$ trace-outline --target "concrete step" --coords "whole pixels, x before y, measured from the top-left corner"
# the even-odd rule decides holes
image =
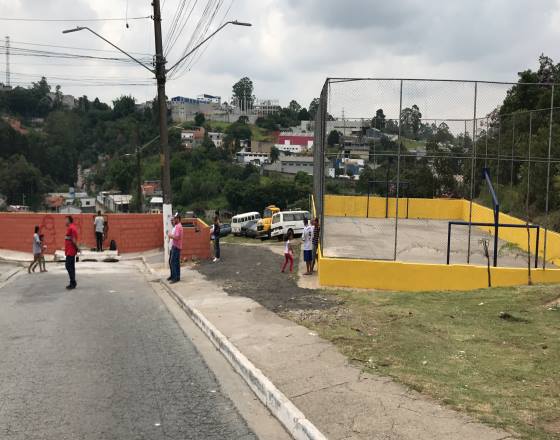
[[[88,250],[82,250],[78,255],[80,261],[93,261],[112,262],[116,262],[120,261],[120,257],[117,251],[112,251],[108,250],[101,252],[92,251]],[[54,255],[54,261],[65,261],[65,256],[64,251],[60,250],[57,250]]]

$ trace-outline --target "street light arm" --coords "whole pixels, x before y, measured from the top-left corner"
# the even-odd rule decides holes
[[[166,74],[170,72],[174,69],[183,61],[192,54],[205,43],[209,40],[216,34],[229,24],[232,24],[242,26],[251,26],[251,23],[246,23],[240,22],[236,21],[230,21],[226,22],[219,27],[212,33],[176,62],[173,66],[166,70]]]
[[[67,33],[79,31],[84,30],[84,29],[89,31],[110,45],[143,67],[149,71],[150,73],[155,74],[154,70],[151,69],[143,63],[117,46],[99,34],[88,27],[84,27],[78,26],[77,28],[62,31],[63,34]]]

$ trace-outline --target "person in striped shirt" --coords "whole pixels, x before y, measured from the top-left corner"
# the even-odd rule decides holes
[[[313,272],[318,256],[318,249],[320,234],[320,226],[319,219],[316,217],[313,222],[313,236],[312,240],[313,246],[313,258],[311,267],[311,271]]]

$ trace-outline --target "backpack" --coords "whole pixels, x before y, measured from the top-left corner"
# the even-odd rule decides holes
[[[117,249],[117,245],[115,240],[112,240],[110,241],[109,250],[113,251],[116,251]]]

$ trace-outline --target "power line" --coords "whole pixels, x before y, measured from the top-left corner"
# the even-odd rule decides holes
[[[58,48],[79,50],[84,51],[102,52],[113,53],[119,53],[115,50],[103,49],[87,48],[72,46],[65,46],[43,43],[37,43],[17,41],[11,40],[11,42],[16,44],[33,46],[46,47]],[[132,51],[128,53],[139,55],[152,56],[152,53],[136,52],[132,52]]]
[[[4,17],[0,17],[0,21],[10,21],[33,22],[91,22],[114,21],[141,20],[151,19],[151,16],[141,16],[139,17],[120,18],[101,18],[79,19],[51,19],[29,18],[20,18]]]

